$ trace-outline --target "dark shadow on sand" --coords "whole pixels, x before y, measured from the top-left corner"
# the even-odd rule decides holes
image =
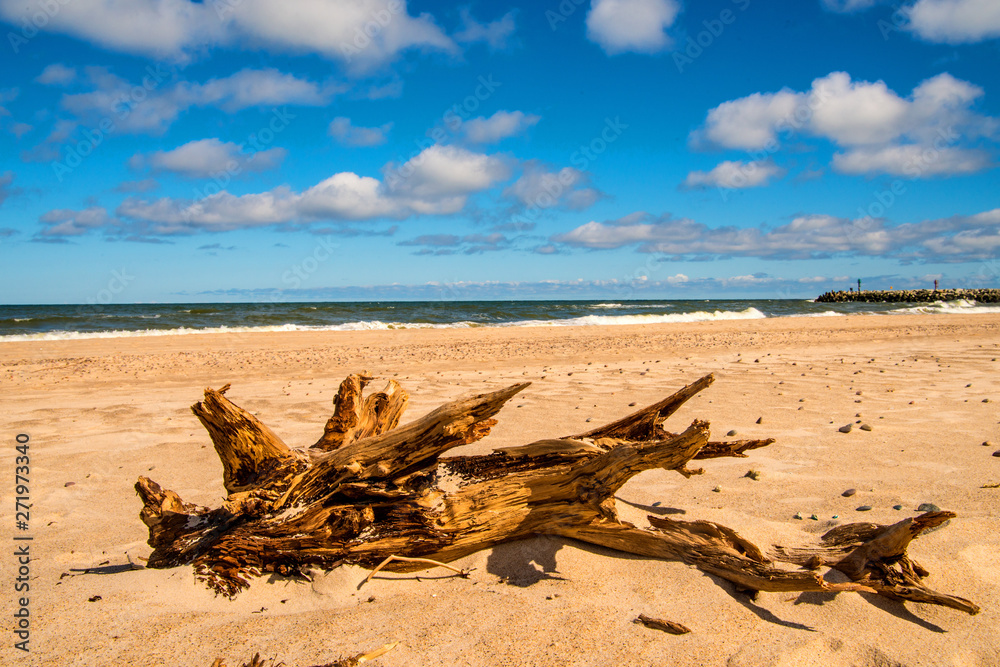
[[[557,571],[555,553],[570,541],[561,538],[543,535],[535,538],[502,544],[494,547],[487,560],[487,571],[512,586],[527,587],[544,580],[562,580]]]
[[[685,514],[686,510],[677,508],[658,506],[660,505],[645,505],[625,500],[617,496],[614,497],[616,501],[644,511],[653,514],[658,515]]]

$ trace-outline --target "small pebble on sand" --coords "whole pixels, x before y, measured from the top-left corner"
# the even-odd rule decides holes
[[[903,509],[903,506],[898,504],[893,506],[893,509],[898,511]]]
[[[872,431],[872,428],[869,424],[865,423],[861,424],[859,428],[862,430],[867,431]]]
[[[736,436],[737,435],[737,431],[735,429],[727,432],[727,436],[730,437]]]
[[[850,497],[856,494],[856,489],[852,488],[850,488],[846,490],[841,494],[843,497]]]
[[[848,433],[852,431],[853,425],[851,424],[847,424],[837,429],[842,433]]]
[[[863,505],[858,507],[856,511],[862,512],[869,511],[873,508],[872,507],[867,505]]]
[[[939,507],[932,503],[923,503],[918,506],[917,511],[920,512],[934,512],[941,511]]]

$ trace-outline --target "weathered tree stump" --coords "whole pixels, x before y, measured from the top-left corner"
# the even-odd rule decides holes
[[[190,504],[144,476],[135,485],[144,505],[140,516],[149,529],[150,567],[163,568],[192,563],[198,576],[219,593],[233,597],[262,571],[301,576],[308,567],[331,568],[346,562],[372,568],[394,555],[409,560],[392,560],[384,566],[395,572],[428,568],[425,558],[446,563],[501,543],[545,534],[571,538],[642,556],[683,562],[754,591],[862,591],[978,612],[970,601],[925,590],[918,580],[927,574],[904,555],[909,540],[950,513],[932,513],[888,527],[859,524],[837,527],[833,541],[818,550],[776,549],[771,558],[730,528],[707,521],[681,521],[649,516],[650,528],[640,528],[618,519],[614,495],[630,478],[647,469],[662,468],[690,476],[704,471],[687,467],[694,460],[727,456],[746,457],[744,452],[771,444],[773,439],[711,442],[708,423],[697,420],[679,435],[665,430],[662,423],[684,403],[715,380],[710,374],[661,401],[610,424],[584,433],[494,451],[488,455],[441,458],[447,450],[482,439],[496,422],[492,417],[528,383],[450,402],[408,425],[397,426],[409,396],[395,381],[368,397],[362,394],[372,378],[364,373],[348,376],[334,398],[335,410],[320,439],[306,451],[292,450],[256,418],[224,397],[227,388],[211,390],[191,409],[207,429],[222,463],[228,499],[216,510]],[[848,574],[854,582],[831,583],[816,571],[816,557]],[[814,566],[796,570],[777,568],[771,559]]]

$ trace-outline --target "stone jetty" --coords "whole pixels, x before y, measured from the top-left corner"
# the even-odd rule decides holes
[[[974,301],[980,303],[1000,303],[1000,289],[943,289],[939,290],[923,289],[916,290],[874,290],[852,291],[833,291],[823,294],[817,298],[815,302],[830,303],[855,302],[885,302],[920,303],[942,301],[963,300]]]

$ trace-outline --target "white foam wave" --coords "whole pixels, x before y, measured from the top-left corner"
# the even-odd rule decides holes
[[[904,314],[975,314],[1000,313],[1000,306],[980,304],[971,300],[960,299],[951,301],[940,301],[904,308],[895,309],[889,312]]]
[[[442,329],[490,326],[468,321],[449,323],[414,323],[384,322],[376,320],[319,326],[288,324],[267,326],[194,328],[183,327],[171,329],[122,330],[89,332],[58,331],[0,336],[0,342],[9,342],[122,338],[175,335],[253,333],[305,331],[352,331],[406,329]],[[702,311],[687,313],[614,316],[602,316],[594,315],[558,320],[529,320],[507,323],[499,323],[491,326],[509,327],[592,326],[673,323],[767,318],[765,314],[752,307],[742,311]]]
[[[809,313],[794,315],[791,317],[837,317],[846,316],[846,313],[840,313],[832,311],[825,311],[820,313]]]
[[[264,326],[251,326],[195,328],[183,327],[170,329],[121,330],[89,332],[57,331],[0,336],[0,342],[11,342],[121,338],[176,335],[254,333],[308,331],[352,331],[375,330],[444,328],[465,328],[481,326],[471,322],[459,322],[444,324],[422,323],[399,323],[375,321],[360,321],[336,325],[316,326],[289,324]]]
[[[730,320],[762,319],[768,316],[755,308],[751,307],[741,311],[716,311],[712,312],[702,311],[683,313],[611,316],[592,315],[558,320],[527,320],[504,324],[500,326],[589,326],[675,323]]]

